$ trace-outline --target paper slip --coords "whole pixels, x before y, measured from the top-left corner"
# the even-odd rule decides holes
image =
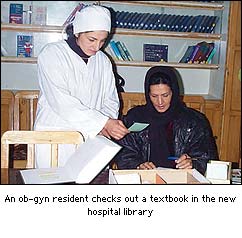
[[[147,127],[148,126],[150,125],[146,123],[136,123],[138,122],[135,123],[127,129],[131,132],[137,132],[141,131]]]

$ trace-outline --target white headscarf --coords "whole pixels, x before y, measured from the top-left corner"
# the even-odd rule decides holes
[[[111,28],[111,15],[108,9],[104,7],[96,5],[91,5],[84,8],[79,12],[76,13],[75,18],[73,22],[73,28],[74,34],[82,32],[93,31],[98,31],[102,30],[110,32]]]

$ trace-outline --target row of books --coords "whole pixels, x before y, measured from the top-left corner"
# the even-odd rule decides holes
[[[123,42],[119,41],[117,41],[111,40],[109,44],[107,46],[105,50],[113,59],[123,61],[133,61],[133,58],[128,50],[126,46]]]
[[[9,23],[22,24],[29,24],[46,25],[47,15],[47,7],[45,6],[31,6],[33,5],[28,6],[28,9],[24,9],[24,5],[19,3],[10,3],[9,8]]]
[[[189,46],[188,47],[184,55],[180,61],[180,63],[192,63],[207,64],[211,63],[211,61],[216,51],[215,45],[213,42],[209,43],[208,43],[204,41],[203,42],[199,42],[199,43],[195,45]]]
[[[113,27],[116,28],[126,28],[131,29],[150,30],[167,31],[188,32],[196,32],[209,33],[213,33],[217,24],[218,24],[219,18],[218,16],[198,15],[199,16],[182,15],[151,13],[144,13],[121,11],[117,11],[112,15],[114,16]]]

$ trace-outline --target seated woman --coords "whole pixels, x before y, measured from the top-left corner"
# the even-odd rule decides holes
[[[129,128],[134,122],[145,123],[149,123],[149,126],[140,132],[132,132],[128,134],[122,139],[117,142],[123,147],[119,153],[115,156],[114,161],[117,165],[119,169],[153,169],[157,167],[161,167],[183,169],[189,169],[193,168],[197,169],[200,173],[205,174],[208,160],[218,160],[218,154],[216,145],[209,122],[205,115],[193,109],[188,107],[180,100],[179,91],[178,80],[180,76],[178,72],[172,67],[156,66],[148,70],[145,79],[145,87],[146,105],[138,106],[129,110],[126,116],[122,119],[125,125]],[[167,158],[172,156],[178,158],[172,161]]]

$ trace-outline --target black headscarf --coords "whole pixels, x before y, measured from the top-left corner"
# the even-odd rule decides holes
[[[167,160],[168,156],[174,156],[173,145],[173,134],[172,130],[173,126],[173,120],[178,116],[180,111],[184,108],[184,104],[180,101],[178,80],[180,77],[179,73],[173,68],[166,66],[156,66],[149,69],[146,75],[145,80],[145,87],[146,105],[138,107],[134,115],[136,120],[142,122],[146,122],[150,124],[149,129],[149,135],[151,147],[150,156],[150,161],[154,163],[158,168],[158,166],[167,167],[173,168],[175,165],[174,161]],[[162,113],[158,112],[154,107],[150,99],[149,93],[150,89],[150,79],[153,75],[157,73],[164,77],[168,80],[171,87],[172,95],[170,106],[168,110]]]

